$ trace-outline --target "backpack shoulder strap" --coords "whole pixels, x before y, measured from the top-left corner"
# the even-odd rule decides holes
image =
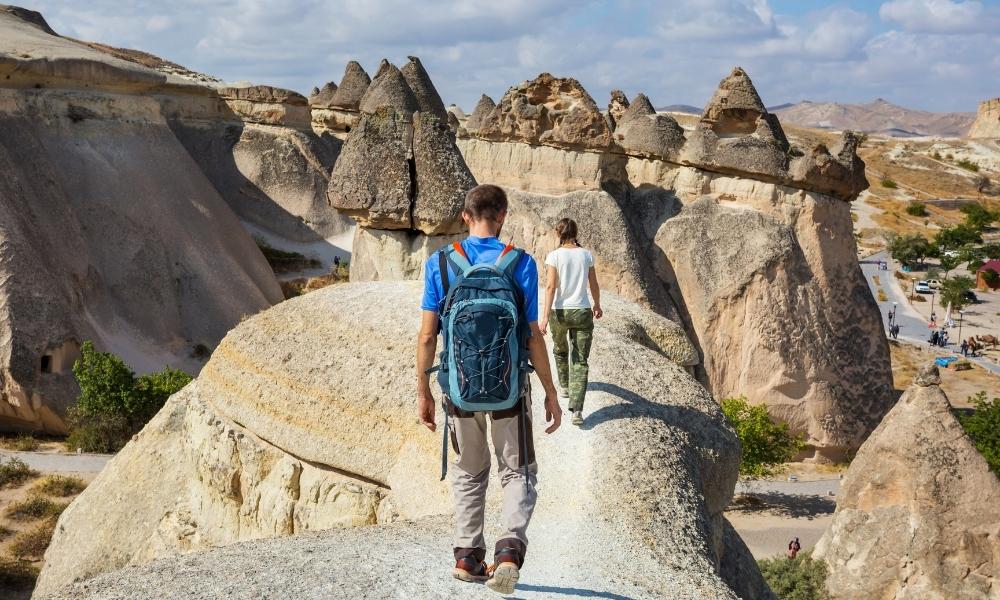
[[[451,246],[444,249],[443,254],[455,267],[457,271],[465,276],[473,267],[460,243],[456,241]]]
[[[438,252],[439,262],[439,268],[442,285],[442,292],[443,290],[442,298],[446,298],[448,295],[450,287],[448,269],[448,258],[446,249],[442,249]]]
[[[512,244],[508,244],[497,258],[495,265],[499,270],[504,271],[513,276],[513,270],[519,262],[520,258],[524,255],[524,251],[516,247]]]

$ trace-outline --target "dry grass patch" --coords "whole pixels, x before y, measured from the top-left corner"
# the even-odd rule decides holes
[[[10,537],[14,532],[13,530],[5,526],[0,525],[0,542]]]
[[[13,557],[26,560],[42,560],[44,553],[48,546],[54,533],[56,522],[56,518],[51,518],[32,528],[21,532],[14,538],[9,547],[10,553]]]
[[[10,450],[27,452],[32,451],[37,451],[41,445],[40,441],[30,434],[25,433],[14,436],[5,436],[0,439],[0,447]]]
[[[24,462],[16,458],[13,458],[5,462],[0,459],[0,489],[7,487],[15,487],[27,481],[35,478],[39,476],[38,472],[32,469]]]
[[[78,494],[86,488],[87,484],[82,480],[76,477],[57,475],[50,475],[43,478],[34,484],[31,489],[33,493],[59,497],[66,497]]]
[[[27,499],[11,503],[7,507],[4,512],[5,517],[14,521],[31,521],[46,518],[52,518],[56,517],[64,511],[68,504],[62,503],[57,503],[41,496],[29,496]]]

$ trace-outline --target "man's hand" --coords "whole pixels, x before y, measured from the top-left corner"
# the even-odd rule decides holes
[[[428,392],[423,393],[419,393],[417,403],[418,416],[420,423],[427,427],[432,432],[436,430],[435,415],[435,405],[433,397]]]
[[[545,409],[546,423],[552,422],[545,430],[546,434],[550,434],[560,427],[561,422],[562,410],[559,404],[557,394],[554,388],[546,392],[546,396],[544,405]]]
[[[593,315],[595,319],[599,319],[603,316],[603,312],[602,308],[599,304],[595,304],[593,307]]]

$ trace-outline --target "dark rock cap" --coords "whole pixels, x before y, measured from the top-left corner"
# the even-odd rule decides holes
[[[352,130],[333,169],[328,190],[328,201],[336,208],[354,219],[362,226],[385,229],[406,229],[410,227],[410,201],[411,179],[407,157],[409,149],[405,143],[406,127],[398,113],[391,107],[382,106],[373,113],[362,113],[359,122]]]
[[[496,103],[487,94],[482,94],[474,110],[467,120],[465,125],[466,131],[474,132],[478,130],[496,107]]]
[[[418,57],[408,56],[409,61],[401,70],[403,77],[416,98],[420,112],[432,114],[442,121],[447,121],[447,116],[444,103]]]
[[[312,107],[318,107],[325,108],[330,106],[337,89],[337,85],[332,81],[326,83],[321,89],[317,88],[313,88],[313,92],[309,98],[309,105]]]
[[[406,117],[419,110],[419,104],[415,95],[398,68],[387,60],[383,59],[377,72],[360,103],[359,109],[364,112],[373,113],[380,107],[387,106],[393,108]]]
[[[0,4],[0,13],[6,13],[11,15],[40,29],[46,33],[55,36],[59,36],[48,24],[40,12],[16,6],[6,5]]]
[[[358,110],[362,98],[371,84],[371,78],[358,62],[352,60],[346,66],[344,75],[330,102],[330,106],[350,110]]]
[[[414,114],[413,156],[415,165],[417,193],[413,204],[412,227],[429,235],[461,233],[466,228],[461,217],[466,192],[476,185],[476,181],[456,145],[447,124],[432,114],[419,112]]]

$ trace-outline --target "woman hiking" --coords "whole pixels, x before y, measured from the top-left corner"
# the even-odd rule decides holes
[[[600,291],[591,252],[581,247],[577,241],[578,229],[576,222],[568,218],[563,218],[557,223],[555,230],[559,238],[560,246],[546,257],[547,284],[542,316],[538,326],[543,334],[551,326],[555,359],[560,387],[560,397],[569,398],[569,409],[572,413],[572,424],[579,426],[583,424],[582,412],[588,381],[588,362],[595,319],[601,318]]]

